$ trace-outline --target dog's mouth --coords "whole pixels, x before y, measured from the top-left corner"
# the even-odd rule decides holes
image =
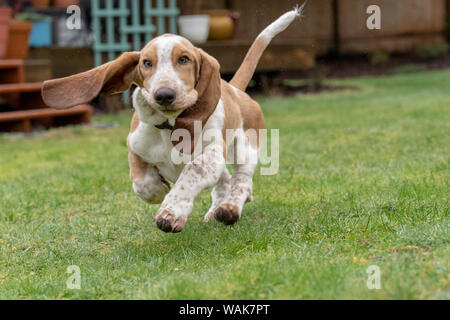
[[[178,117],[184,110],[171,111],[169,110],[158,110],[158,112],[160,112],[164,116],[169,119],[174,119]]]

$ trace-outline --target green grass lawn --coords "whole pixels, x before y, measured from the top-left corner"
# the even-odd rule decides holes
[[[269,128],[280,128],[280,172],[274,176],[254,176],[254,202],[245,205],[242,219],[230,228],[215,221],[205,224],[202,219],[210,204],[209,190],[200,195],[184,231],[178,234],[164,234],[154,225],[153,216],[159,206],[145,204],[132,192],[127,161],[126,139],[131,111],[117,116],[96,117],[95,121],[118,122],[117,126],[106,129],[83,127],[56,129],[31,137],[0,136],[0,298],[65,299],[119,298],[130,299],[407,299],[450,299],[449,241],[450,70],[383,77],[331,81],[335,84],[360,87],[354,90],[286,98],[259,98]],[[67,269],[72,264],[81,268],[81,290],[66,289]],[[366,268],[376,264],[381,270],[381,290],[368,290]]]

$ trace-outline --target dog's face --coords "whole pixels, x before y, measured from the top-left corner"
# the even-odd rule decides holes
[[[202,56],[199,50],[192,45],[189,41],[179,36],[171,35],[163,35],[150,42],[141,50],[138,68],[141,79],[140,83],[142,94],[149,105],[157,111],[168,117],[176,117],[187,108],[195,104],[199,95],[196,87],[200,74],[200,67],[202,63]]]
[[[59,109],[67,108],[89,102],[101,92],[105,92],[113,94],[125,91],[134,83],[141,88],[142,95],[147,103],[143,106],[138,104],[134,108],[152,108],[167,118],[176,119],[174,129],[184,128],[194,136],[194,121],[200,121],[204,125],[213,112],[220,98],[221,92],[220,66],[216,60],[201,49],[194,47],[187,39],[174,35],[167,34],[156,38],[150,42],[139,52],[126,52],[113,61],[107,63],[83,73],[64,78],[45,81],[43,86],[42,93],[43,100],[48,106]],[[151,114],[147,111],[138,113],[145,114]]]
[[[83,73],[64,78],[46,81],[42,91],[43,98],[47,105],[58,109],[70,107],[88,102],[97,96],[100,92],[117,93],[127,90],[133,83],[142,88],[142,92],[149,105],[164,114],[168,115],[179,114],[187,108],[194,105],[203,95],[207,101],[209,96],[217,97],[217,92],[220,92],[220,67],[217,61],[202,50],[193,46],[191,42],[181,36],[166,34],[152,40],[139,52],[125,52],[115,60]]]

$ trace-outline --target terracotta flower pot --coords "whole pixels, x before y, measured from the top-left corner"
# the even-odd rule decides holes
[[[6,54],[6,50],[8,42],[9,30],[9,25],[11,14],[11,9],[9,8],[0,7],[0,59],[4,58]]]
[[[50,4],[50,0],[31,0],[32,6],[35,8],[47,8]]]
[[[72,5],[79,5],[79,1],[77,0],[53,0],[53,4],[55,7],[66,8]]]
[[[229,10],[210,10],[206,11],[201,12],[210,16],[210,21],[209,40],[223,40],[230,39],[233,34],[235,24],[233,19]]]
[[[29,47],[29,35],[33,24],[30,22],[11,20],[9,27],[9,35],[6,56],[6,58],[11,59],[25,59],[28,57]]]

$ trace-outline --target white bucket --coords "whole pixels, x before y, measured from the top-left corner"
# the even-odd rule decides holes
[[[210,18],[209,15],[187,15],[183,16],[179,16],[178,20],[180,35],[186,38],[194,43],[204,43],[207,41],[209,34],[209,22]]]

